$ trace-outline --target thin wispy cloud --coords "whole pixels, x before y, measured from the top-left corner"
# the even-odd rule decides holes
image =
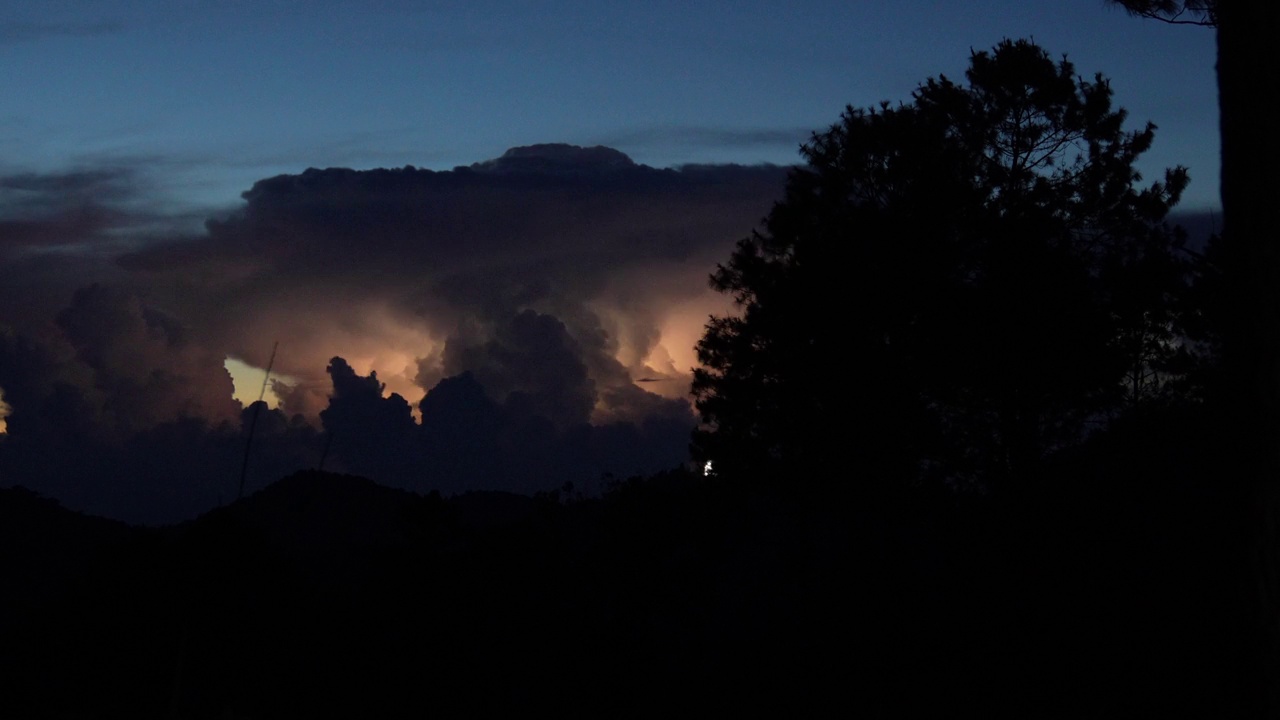
[[[30,21],[0,20],[0,44],[12,44],[37,41],[42,39],[63,37],[78,38],[112,35],[122,32],[124,24],[113,20],[88,21],[34,22]]]

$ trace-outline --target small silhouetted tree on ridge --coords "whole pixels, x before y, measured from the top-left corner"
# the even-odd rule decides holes
[[[704,425],[694,436],[694,452],[724,471],[778,464],[804,472],[840,463],[874,477],[935,475],[985,484],[1032,470],[1047,453],[1079,441],[1089,427],[1155,393],[1178,346],[1179,304],[1188,276],[1181,234],[1163,223],[1189,179],[1183,167],[1167,170],[1162,180],[1143,186],[1133,164],[1152,144],[1155,127],[1125,130],[1126,113],[1112,107],[1110,83],[1100,75],[1085,81],[1065,59],[1055,62],[1042,48],[1021,39],[973,54],[964,85],[941,77],[924,82],[905,105],[846,110],[840,122],[801,147],[806,166],[792,172],[785,197],[710,279],[714,288],[735,297],[740,313],[711,319],[697,348],[701,363],[692,388]]]

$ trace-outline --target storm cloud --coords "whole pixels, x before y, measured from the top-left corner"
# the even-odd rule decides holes
[[[39,449],[74,431],[119,449],[166,426],[196,458],[204,442],[229,459],[246,421],[221,362],[229,356],[262,369],[276,341],[272,388],[281,406],[259,420],[254,466],[277,470],[282,458],[356,472],[409,489],[543,489],[602,475],[657,471],[683,460],[694,419],[687,396],[695,342],[709,313],[725,313],[729,301],[709,290],[706,277],[781,196],[787,169],[774,166],[646,167],[609,148],[546,145],[512,149],[499,158],[448,171],[316,169],[261,180],[244,194],[242,207],[207,221],[204,233],[158,235],[128,175],[107,172],[9,178],[10,193],[0,216],[0,272],[30,289],[5,293],[21,303],[0,310],[0,388],[10,409],[10,433],[0,443],[4,482],[40,488]],[[140,517],[172,519],[179,504],[158,502]],[[122,454],[117,472],[136,472],[137,464]],[[154,488],[155,497],[173,497],[174,488]],[[89,483],[108,495],[111,481]],[[257,473],[249,484],[272,480]],[[88,461],[75,471],[93,474]]]

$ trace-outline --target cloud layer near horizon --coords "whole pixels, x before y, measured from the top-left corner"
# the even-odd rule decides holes
[[[129,173],[91,172],[0,178],[0,303],[0,388],[12,414],[0,450],[4,484],[25,484],[85,509],[150,521],[184,517],[233,494],[245,414],[231,398],[231,381],[221,362],[231,356],[262,368],[274,342],[282,410],[259,419],[258,487],[291,464],[319,462],[417,490],[477,488],[535,490],[601,475],[653,471],[682,461],[693,418],[686,397],[694,343],[708,314],[725,312],[728,302],[707,289],[706,276],[757,223],[783,191],[785,168],[706,165],[658,171],[605,147],[535,146],[454,171],[317,169],[259,181],[245,195],[242,209],[207,223],[204,234],[169,233],[145,205],[146,191]]]

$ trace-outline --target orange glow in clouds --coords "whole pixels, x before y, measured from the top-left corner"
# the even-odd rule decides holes
[[[306,407],[290,407],[289,413],[301,412],[318,426],[318,414],[326,404],[332,387],[324,370],[332,356],[343,357],[357,374],[364,376],[376,371],[378,380],[385,385],[384,397],[397,392],[410,403],[415,419],[419,419],[417,405],[427,391],[417,384],[421,366],[423,380],[429,387],[444,376],[438,360],[444,341],[434,339],[417,319],[401,317],[383,307],[366,306],[354,314],[360,322],[326,323],[319,320],[296,322],[283,333],[271,375],[271,381],[307,391]],[[688,399],[693,368],[698,365],[694,347],[702,336],[708,317],[733,311],[730,299],[710,291],[666,306],[641,321],[623,309],[594,307],[610,334],[618,338],[617,360],[627,368],[633,382],[643,389],[670,399]],[[234,397],[246,407],[259,398],[266,370],[229,356],[224,364],[233,379]],[[632,332],[643,327],[657,327],[657,338],[641,345]],[[278,408],[281,402],[269,384],[263,397],[270,408]],[[270,332],[267,328],[255,328],[258,337]]]
[[[726,316],[734,311],[732,300],[717,293],[709,292],[703,295],[673,306],[659,325],[660,329],[659,341],[644,361],[645,365],[664,374],[677,374],[688,380],[679,387],[681,396],[688,397],[693,369],[699,366],[695,347],[701,339],[710,316]],[[664,387],[662,394],[670,395]],[[656,388],[646,388],[657,393]]]

